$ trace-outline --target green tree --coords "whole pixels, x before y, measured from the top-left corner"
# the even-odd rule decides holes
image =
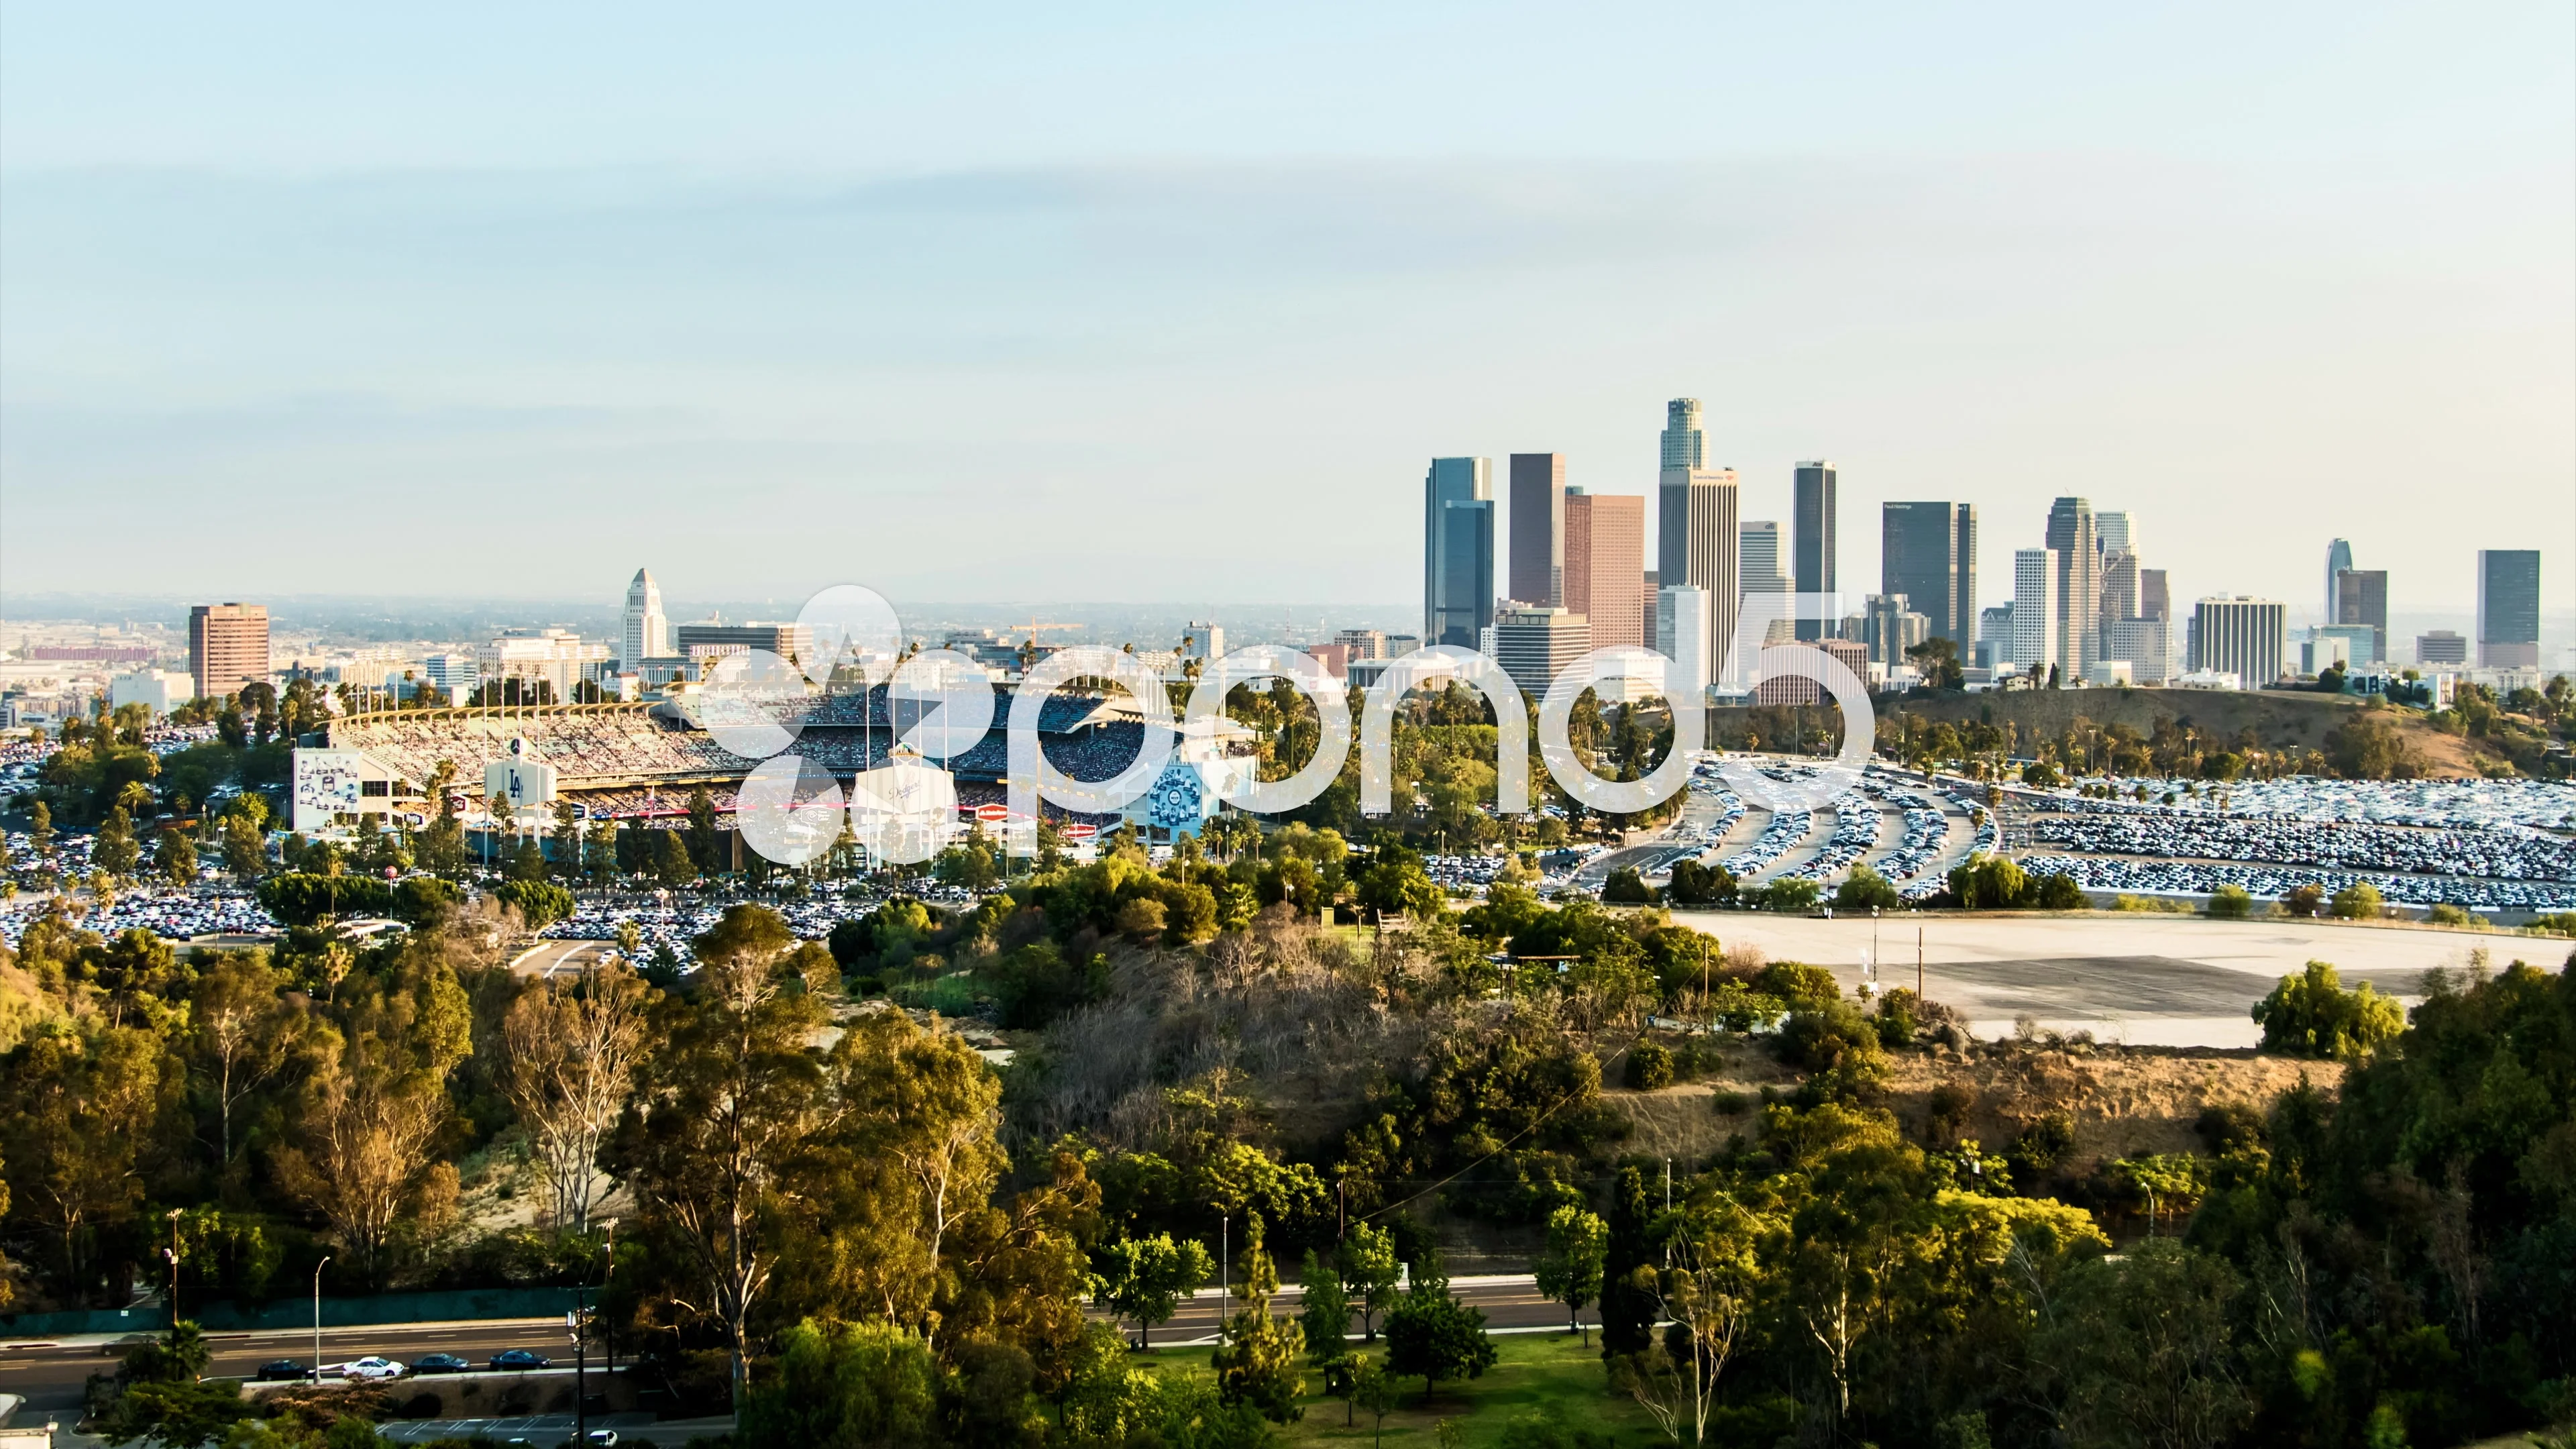
[[[1246,1244],[1232,1290],[1244,1306],[1232,1315],[1212,1359],[1222,1402],[1250,1404],[1272,1422],[1287,1423],[1302,1418],[1303,1379],[1296,1361],[1306,1346],[1302,1330],[1295,1321],[1272,1316],[1268,1305],[1279,1284],[1275,1263],[1266,1247],[1264,1221],[1258,1212],[1246,1216]]]
[[[912,1331],[881,1322],[856,1324],[807,1318],[782,1335],[773,1379],[747,1393],[741,1404],[738,1433],[745,1444],[810,1445],[820,1449],[938,1449],[946,1443],[939,1420],[940,1368],[925,1340]]]
[[[570,891],[550,881],[521,878],[506,882],[494,890],[494,897],[519,911],[528,929],[534,932],[573,914],[576,904]]]
[[[1424,1378],[1427,1399],[1441,1380],[1479,1377],[1497,1361],[1497,1351],[1485,1330],[1484,1313],[1458,1300],[1434,1258],[1421,1265],[1413,1283],[1387,1316],[1387,1368],[1395,1376]]]
[[[256,879],[265,872],[268,863],[266,838],[255,815],[248,811],[228,811],[223,820],[222,833],[222,851],[225,868],[239,881],[246,883]]]
[[[1347,1332],[1352,1305],[1338,1273],[1311,1248],[1305,1253],[1301,1275],[1302,1282],[1300,1325],[1311,1357],[1320,1365],[1327,1366],[1345,1357]]]
[[[1182,1298],[1196,1291],[1214,1272],[1214,1263],[1203,1244],[1193,1240],[1175,1241],[1166,1233],[1147,1238],[1119,1238],[1096,1251],[1094,1262],[1099,1302],[1117,1317],[1138,1322],[1140,1344],[1150,1343],[1150,1328],[1173,1317]]]
[[[163,829],[157,840],[155,864],[166,882],[174,887],[185,888],[195,882],[198,869],[197,854],[193,843],[185,831],[174,826]]]
[[[2301,974],[2282,977],[2272,992],[2252,1008],[2252,1018],[2263,1026],[2263,1050],[2350,1062],[2368,1059],[2396,1039],[2405,1028],[2404,1012],[2394,999],[2379,994],[2368,981],[2351,991],[2341,990],[2338,972],[2328,962],[2310,961]]]
[[[2206,909],[2212,918],[2243,920],[2252,913],[2252,897],[2245,887],[2230,883],[2218,886],[2213,893]]]
[[[1892,911],[1903,909],[1905,902],[1897,889],[1878,873],[1865,865],[1855,865],[1835,892],[1835,905],[1840,909],[1856,912],[1874,908]]]
[[[2115,1449],[2216,1445],[2228,1442],[2253,1414],[2254,1402],[2241,1378],[2228,1315],[2240,1291],[2240,1278],[2225,1262],[2169,1239],[2150,1239],[2121,1258],[2079,1263],[2070,1268],[2030,1341],[2038,1386],[2055,1396],[2066,1441]]]
[[[1373,1447],[1382,1445],[1384,1417],[1394,1409],[1397,1401],[1394,1381],[1383,1362],[1366,1354],[1356,1355],[1351,1377],[1352,1400],[1358,1407],[1368,1409],[1373,1415]]]
[[[697,878],[698,867],[680,833],[672,830],[658,830],[649,832],[657,840],[651,868],[656,881],[663,886],[677,888]]]
[[[2385,910],[2384,895],[2366,881],[2358,881],[2334,894],[2330,899],[2330,909],[2335,918],[2353,920],[2377,920]]]
[[[1609,1234],[1607,1223],[1595,1214],[1572,1204],[1556,1208],[1548,1221],[1546,1246],[1536,1265],[1536,1286],[1543,1295],[1568,1307],[1569,1322],[1587,1347],[1588,1341],[1579,1311],[1599,1298]]]
[[[663,1037],[646,1052],[635,1108],[623,1119],[611,1159],[636,1196],[652,1230],[663,1237],[728,1337],[734,1403],[740,1405],[749,1382],[752,1313],[770,1287],[785,1242],[796,1233],[813,1186],[800,1172],[837,1165],[815,1161],[807,1148],[826,1104],[823,1065],[806,1043],[825,1018],[787,958],[795,939],[774,912],[737,905],[692,942],[702,966],[692,998],[672,1004]]]
[[[94,838],[92,859],[95,866],[117,879],[130,878],[139,862],[140,853],[133,831],[131,818],[124,805],[117,805],[108,811]]]
[[[1336,1251],[1335,1260],[1346,1297],[1360,1307],[1365,1342],[1376,1339],[1376,1317],[1392,1309],[1397,1299],[1402,1268],[1391,1232],[1364,1222],[1353,1225]]]
[[[218,1168],[229,1168],[234,1156],[236,1115],[247,1100],[285,1072],[303,1044],[305,1017],[283,999],[289,974],[276,968],[265,951],[218,954],[201,969],[192,998],[192,1061],[202,1092],[217,1117]]]
[[[699,872],[709,875],[723,874],[726,862],[719,859],[716,812],[712,794],[703,784],[693,788],[687,803],[687,849]]]

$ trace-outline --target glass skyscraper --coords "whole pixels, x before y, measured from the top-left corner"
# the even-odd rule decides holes
[[[1490,460],[1484,457],[1434,458],[1426,477],[1425,570],[1425,641],[1474,649],[1484,628],[1491,625],[1494,599],[1494,510]]]
[[[1793,528],[1793,585],[1800,594],[1831,593],[1838,591],[1837,506],[1837,473],[1831,462],[1819,460],[1797,464],[1794,471]],[[1802,620],[1796,624],[1796,638],[1811,641],[1832,637],[1837,625],[1832,621]]]
[[[2488,668],[2533,668],[2539,665],[2540,556],[2536,550],[2483,550],[2479,552],[2478,613],[2479,665]]]

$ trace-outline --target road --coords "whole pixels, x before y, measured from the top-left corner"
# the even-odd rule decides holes
[[[330,1365],[375,1353],[408,1362],[430,1352],[454,1353],[478,1365],[505,1348],[527,1348],[569,1362],[569,1352],[561,1319],[538,1319],[323,1329],[323,1361]],[[94,1336],[73,1342],[0,1342],[0,1392],[24,1395],[30,1414],[79,1407],[88,1375],[113,1372],[122,1349]],[[1539,1297],[1529,1275],[1459,1278],[1452,1285],[1462,1300],[1485,1311],[1490,1328],[1525,1329],[1563,1325],[1563,1307]],[[288,1357],[308,1366],[314,1361],[311,1331],[288,1331],[210,1335],[211,1377],[248,1377],[269,1360]],[[1152,1338],[1157,1346],[1213,1339],[1228,1303],[1219,1290],[1210,1287],[1185,1303],[1173,1319],[1154,1328]],[[1281,1293],[1282,1307],[1293,1314],[1300,1294],[1293,1285]]]
[[[521,975],[537,979],[549,979],[559,974],[577,976],[595,966],[612,947],[606,942],[591,940],[548,940],[525,951],[510,962],[510,969]]]
[[[408,1362],[427,1352],[451,1352],[478,1364],[508,1348],[528,1348],[551,1357],[569,1353],[561,1318],[323,1329],[323,1362],[333,1364],[376,1353]],[[90,1373],[113,1373],[124,1348],[91,1336],[69,1341],[0,1342],[0,1391],[24,1395],[30,1412],[78,1407]],[[288,1357],[308,1366],[313,1362],[313,1336],[309,1329],[209,1335],[211,1377],[249,1377],[265,1362]]]

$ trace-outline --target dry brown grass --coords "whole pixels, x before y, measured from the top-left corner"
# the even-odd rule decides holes
[[[2135,1154],[2205,1150],[2194,1128],[2204,1108],[2239,1103],[2261,1111],[2304,1075],[2322,1091],[2340,1088],[2342,1065],[2220,1050],[2024,1045],[2007,1043],[1978,1046],[1973,1054],[1904,1052],[1891,1055],[1887,1105],[1918,1141],[1925,1135],[1930,1094],[1945,1083],[1965,1087],[1973,1099],[1959,1134],[1997,1151],[2042,1117],[2064,1112],[2074,1123],[2075,1147],[2060,1168],[2079,1176],[2099,1162]],[[1634,1129],[1625,1149],[1647,1155],[1699,1160],[1722,1150],[1731,1134],[1755,1135],[1765,1085],[1785,1093],[1798,1079],[1761,1046],[1738,1042],[1726,1048],[1722,1068],[1702,1080],[1647,1093],[1605,1088],[1604,1100],[1627,1116]],[[1730,1093],[1735,1111],[1719,1110]]]

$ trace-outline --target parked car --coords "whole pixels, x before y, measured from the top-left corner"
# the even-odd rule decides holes
[[[540,1369],[550,1367],[550,1359],[533,1351],[521,1349],[511,1349],[495,1355],[489,1360],[489,1367],[495,1370],[517,1370]]]
[[[618,1432],[612,1429],[601,1428],[589,1431],[585,1443],[593,1449],[612,1449],[620,1442]]]
[[[311,1370],[299,1361],[292,1359],[278,1359],[262,1364],[257,1371],[257,1379],[263,1382],[286,1381],[300,1381],[310,1376]]]
[[[404,1363],[379,1356],[368,1356],[344,1364],[340,1371],[344,1378],[366,1381],[389,1380],[401,1377],[406,1369]]]
[[[411,1369],[414,1374],[453,1373],[471,1371],[471,1362],[461,1356],[445,1353],[429,1353],[421,1356],[413,1361]]]

